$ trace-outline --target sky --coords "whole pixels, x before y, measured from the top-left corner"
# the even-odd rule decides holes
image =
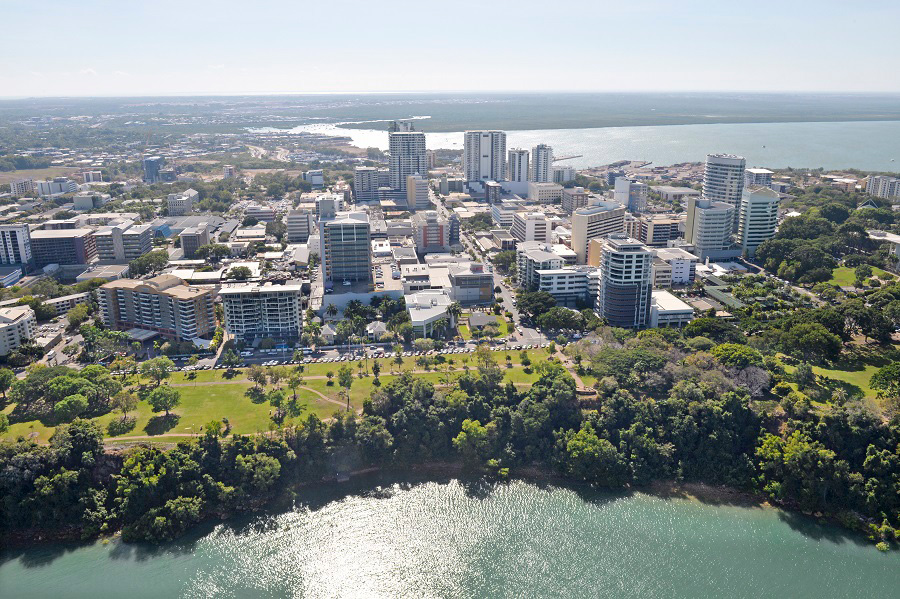
[[[210,94],[423,91],[820,91],[900,92],[900,37],[895,30],[900,18],[900,0],[754,0],[745,2],[696,0],[557,0],[451,0],[447,2],[392,0],[218,0],[214,2],[187,0],[0,0],[0,22],[4,23],[4,48],[0,65],[0,96],[112,96]]]

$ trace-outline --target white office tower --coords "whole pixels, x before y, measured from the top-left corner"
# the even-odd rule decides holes
[[[575,180],[576,178],[576,171],[574,167],[570,166],[552,166],[553,182],[560,184],[565,184]]]
[[[0,263],[5,264],[19,264],[28,265],[32,263],[32,256],[30,232],[29,228],[27,224],[7,224],[5,225],[0,225]]]
[[[703,197],[714,202],[726,202],[735,208],[732,232],[737,230],[737,211],[741,200],[744,183],[744,178],[746,162],[744,158],[739,156],[726,154],[708,154],[706,162],[703,185]]]
[[[302,326],[302,285],[279,285],[255,283],[251,284],[222,288],[219,292],[223,304],[226,330],[238,339],[247,340],[266,337],[285,338],[296,338],[301,334]]]
[[[418,174],[426,176],[428,172],[426,150],[426,140],[424,132],[408,131],[395,131],[389,133],[389,144],[390,158],[389,162],[390,178],[390,187],[397,191],[406,192],[407,178],[411,175]]]
[[[732,227],[735,211],[734,206],[728,203],[714,201],[704,198],[692,197],[688,199],[687,216],[685,227],[685,240],[687,244],[693,245],[695,249],[694,253],[701,259],[725,257],[725,253],[731,248]]]
[[[234,165],[223,165],[223,179],[232,179],[236,177],[236,170]]]
[[[644,183],[629,180],[623,177],[618,177],[615,182],[614,195],[615,201],[626,206],[628,212],[637,213],[646,211],[649,186]]]
[[[520,241],[533,241],[549,243],[550,239],[550,224],[543,212],[517,212],[513,217],[510,233]]]
[[[33,179],[25,178],[26,179],[13,180],[10,184],[11,195],[14,197],[19,197],[34,193],[36,188]]]
[[[626,208],[615,202],[604,201],[588,207],[573,211],[571,222],[572,228],[572,249],[576,254],[577,264],[585,264],[587,260],[588,246],[591,239],[604,238],[614,234],[618,234],[624,232]]]
[[[322,236],[324,280],[337,283],[372,282],[372,261],[370,225],[368,215],[364,212],[340,212],[331,220],[324,223],[321,232]]]
[[[407,178],[407,205],[409,210],[427,210],[432,208],[428,180],[419,175],[412,175]]]
[[[306,243],[315,228],[315,217],[310,210],[302,209],[298,210],[292,210],[288,212],[286,217],[287,239],[289,243]]]
[[[379,176],[377,167],[358,166],[354,170],[354,197],[357,202],[369,202],[378,200]]]
[[[525,149],[510,149],[508,155],[508,180],[512,182],[524,184],[528,183],[529,169],[529,151]]]
[[[649,322],[653,276],[652,271],[653,255],[643,244],[622,234],[608,237],[602,247],[600,259],[600,285],[597,301],[598,312],[607,322],[608,326],[628,328],[644,328]]]
[[[900,197],[900,179],[883,175],[877,176],[873,175],[868,178],[866,188],[866,193],[881,198],[886,199],[896,197]]]
[[[772,183],[773,171],[762,168],[749,168],[745,170],[744,187],[757,186],[762,186],[769,187]]]
[[[506,157],[506,133],[502,131],[466,131],[464,135],[464,146],[463,165],[466,182],[499,181],[507,180]]]
[[[551,147],[545,144],[539,144],[531,149],[531,181],[540,183],[553,182],[553,151]]]
[[[744,190],[740,209],[738,238],[743,254],[752,257],[761,243],[774,237],[776,229],[779,199],[779,195],[768,187],[760,186],[752,186]]]

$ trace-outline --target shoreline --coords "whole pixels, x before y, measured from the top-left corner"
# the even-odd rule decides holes
[[[664,499],[679,499],[715,506],[725,505],[745,508],[774,509],[807,517],[819,524],[829,524],[857,534],[869,541],[861,527],[848,527],[834,514],[811,514],[788,505],[775,503],[763,494],[721,485],[713,485],[702,482],[688,482],[672,480],[656,480],[645,486],[611,487],[597,487],[558,473],[547,467],[533,466],[511,469],[508,477],[494,477],[484,472],[470,471],[460,462],[424,462],[403,467],[391,466],[371,466],[343,473],[332,474],[315,481],[300,481],[287,484],[278,495],[270,498],[256,508],[248,511],[225,514],[211,514],[193,528],[225,521],[238,515],[251,516],[258,515],[271,508],[280,511],[286,509],[284,502],[305,489],[323,486],[338,490],[349,481],[359,481],[366,476],[379,475],[403,477],[418,476],[424,479],[451,478],[491,478],[501,483],[517,480],[534,483],[550,483],[565,487],[582,486],[611,493],[620,493],[625,496],[640,493]],[[84,537],[82,529],[73,525],[55,531],[41,530],[26,531],[0,538],[0,552],[28,550],[55,543],[92,544],[98,542],[107,543],[121,537],[121,529],[106,533]]]

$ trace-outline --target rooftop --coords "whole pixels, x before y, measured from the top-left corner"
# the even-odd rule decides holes
[[[55,239],[78,238],[85,237],[93,233],[93,229],[83,228],[78,229],[38,230],[32,231],[30,235],[32,240],[39,239]]]
[[[35,315],[33,311],[29,306],[14,306],[8,307],[0,308],[0,324],[13,324],[24,318]]]
[[[293,292],[300,293],[302,289],[302,285],[297,284],[275,285],[269,284],[261,285],[256,282],[251,284],[247,284],[224,287],[220,290],[220,295],[254,294],[280,292]]]
[[[651,302],[656,305],[660,311],[671,312],[679,312],[683,311],[693,313],[694,308],[674,295],[667,291],[651,291]]]
[[[179,299],[195,299],[211,292],[211,289],[202,289],[188,286],[181,278],[168,274],[164,274],[147,280],[121,279],[103,285],[101,289],[122,290],[129,290],[137,292],[144,292],[167,295]]]

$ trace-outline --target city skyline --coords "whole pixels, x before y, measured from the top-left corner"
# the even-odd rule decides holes
[[[397,1],[386,7],[355,2],[303,7],[302,14],[282,0],[263,1],[251,12],[235,1],[187,4],[164,1],[150,5],[114,5],[104,0],[92,0],[74,5],[57,1],[33,5],[17,0],[4,4],[3,13],[10,24],[6,38],[11,55],[0,68],[0,86],[6,97],[280,94],[470,91],[619,91],[900,92],[900,75],[892,64],[900,49],[896,36],[871,36],[865,22],[897,22],[900,6],[886,1],[867,2],[849,15],[837,1],[819,2],[813,11],[797,3],[760,2],[750,11],[704,0],[690,10],[654,0],[632,4],[567,2],[537,20],[529,17],[537,3],[525,2],[513,14],[498,6],[476,6],[457,6],[451,12]],[[511,40],[554,36],[553,51],[510,65],[501,80],[481,52],[484,22],[508,33]],[[59,44],[37,44],[36,32],[47,28],[47,13],[76,33],[62,53]],[[418,23],[405,27],[403,36],[391,35],[390,14],[399,15],[418,14]],[[158,20],[166,24],[135,41],[134,24]],[[465,64],[465,77],[447,78]],[[571,35],[575,22],[588,24]]]

